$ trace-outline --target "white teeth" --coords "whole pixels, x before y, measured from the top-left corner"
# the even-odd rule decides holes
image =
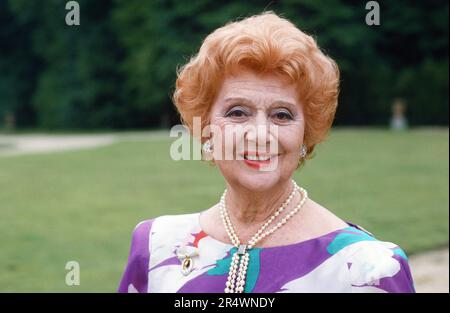
[[[249,155],[245,155],[246,159],[254,161],[266,161],[270,159],[270,156],[259,156]]]

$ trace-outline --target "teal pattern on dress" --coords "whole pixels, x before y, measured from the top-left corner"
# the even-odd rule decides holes
[[[342,230],[345,232],[339,233],[327,247],[327,251],[331,254],[335,254],[347,246],[354,243],[362,241],[375,241],[376,239],[365,232],[351,226]],[[350,231],[346,233],[345,231]]]
[[[244,288],[244,292],[248,293],[252,291],[256,283],[257,279],[259,275],[260,267],[260,252],[263,248],[253,248],[247,251],[250,256],[247,270],[246,283]],[[206,273],[209,275],[228,275],[232,257],[238,248],[234,247],[229,251],[230,255],[228,257],[217,261],[215,267],[211,269]]]
[[[398,247],[394,249],[393,250],[393,251],[395,255],[399,255],[401,257],[405,260],[409,260],[408,259],[404,251],[399,247]]]

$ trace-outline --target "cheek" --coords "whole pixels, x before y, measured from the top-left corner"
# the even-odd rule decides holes
[[[303,127],[290,127],[280,131],[279,141],[278,141],[281,151],[283,152],[280,167],[281,172],[288,172],[290,173],[296,169],[298,165],[300,158],[300,149],[303,142]]]
[[[214,148],[214,159],[219,161],[222,160],[231,160],[236,154],[236,146],[239,145],[242,140],[243,136],[239,130],[239,128],[234,126],[234,124],[225,121],[225,119],[215,119],[212,129],[212,140]]]
[[[279,135],[279,139],[278,143],[283,152],[287,154],[300,154],[300,149],[303,142],[304,132],[302,126],[294,126],[292,127],[280,128]]]

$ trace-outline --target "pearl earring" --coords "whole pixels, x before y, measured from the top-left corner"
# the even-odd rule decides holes
[[[206,153],[212,153],[212,147],[211,142],[208,138],[208,141],[207,139],[203,145],[202,150]]]
[[[305,158],[307,153],[307,149],[305,144],[302,144],[301,150],[300,153],[301,158]]]

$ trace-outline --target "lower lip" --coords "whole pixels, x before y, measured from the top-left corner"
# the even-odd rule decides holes
[[[244,159],[244,162],[250,167],[258,169],[263,165],[266,165],[270,163],[271,162],[270,158],[269,160],[261,161],[256,161]]]

